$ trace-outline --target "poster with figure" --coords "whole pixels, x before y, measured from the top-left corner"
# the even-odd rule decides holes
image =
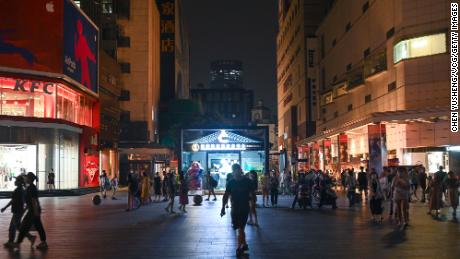
[[[383,170],[383,166],[387,165],[387,160],[386,137],[386,129],[384,124],[378,124],[376,125],[368,125],[368,133],[369,155],[369,163],[368,167],[370,171],[373,167],[379,175]]]
[[[329,166],[332,162],[331,145],[331,140],[329,139],[325,139],[323,142],[324,162],[325,168]]]
[[[64,0],[64,48],[63,73],[81,84],[88,89],[95,93],[98,93],[98,45],[99,35],[98,28],[69,0]]]
[[[339,159],[340,163],[348,163],[348,136],[344,134],[340,134],[338,137],[339,147]]]

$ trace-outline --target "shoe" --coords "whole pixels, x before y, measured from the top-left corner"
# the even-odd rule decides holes
[[[171,209],[170,214],[176,214],[176,212],[172,210]]]
[[[10,241],[7,242],[2,245],[6,248],[13,248],[15,243]]]
[[[124,211],[128,212],[130,211],[130,210],[129,208]]]
[[[47,241],[43,241],[38,245],[35,247],[40,250],[44,250],[48,248],[48,246],[46,242]]]
[[[185,213],[187,213],[187,211],[185,209],[181,210]]]
[[[248,245],[246,244],[244,244],[242,248],[243,251],[248,251],[249,249]]]
[[[112,200],[117,200],[117,198],[116,197],[112,197]]]
[[[217,198],[214,198],[213,201],[217,201]]]
[[[236,248],[236,256],[239,257],[243,255],[244,253],[243,249],[242,248],[238,248],[237,250]]]
[[[32,235],[33,236],[30,236],[29,240],[31,244],[31,248],[33,248],[34,245],[37,237]]]
[[[209,201],[209,198],[208,198],[206,199],[205,200],[205,201]]]

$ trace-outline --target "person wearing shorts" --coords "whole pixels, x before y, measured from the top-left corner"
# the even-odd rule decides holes
[[[226,214],[225,209],[230,195],[232,198],[232,207],[231,211],[232,227],[238,231],[238,244],[236,254],[238,256],[244,255],[242,254],[249,249],[246,241],[245,234],[245,228],[250,210],[250,195],[253,191],[253,184],[249,178],[243,176],[241,166],[238,164],[233,164],[232,167],[233,175],[233,179],[228,182],[225,193],[223,199],[222,207],[220,216],[224,216]]]

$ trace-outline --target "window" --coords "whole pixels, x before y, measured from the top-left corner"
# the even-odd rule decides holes
[[[81,1],[79,0],[74,0],[73,2],[79,7],[81,7]]]
[[[393,56],[395,64],[402,60],[407,59],[413,58],[433,55],[447,52],[446,45],[446,33],[441,33],[439,34],[429,35],[405,40],[398,42],[394,47]]]
[[[102,13],[105,14],[112,14],[113,12],[113,0],[102,0],[101,3],[102,9]]]
[[[393,26],[391,29],[387,31],[386,35],[387,39],[389,39],[393,36],[395,32],[395,28]]]
[[[347,111],[352,111],[353,107],[353,105],[351,104],[349,104],[347,109],[349,110]]]
[[[130,91],[126,90],[121,90],[121,95],[120,93],[119,101],[129,101],[130,99]]]
[[[129,19],[130,17],[130,0],[118,0],[117,3],[117,12],[118,18],[123,19]]]
[[[118,47],[130,47],[130,37],[121,36],[119,37],[118,38]]]
[[[362,8],[362,12],[365,13],[369,8],[369,2],[368,1],[364,4],[363,4]]]
[[[365,102],[366,104],[370,102],[371,100],[371,95],[366,95],[365,98]]]
[[[396,90],[396,82],[395,81],[389,84],[388,85],[388,92],[390,92]]]
[[[120,63],[121,71],[123,73],[130,73],[131,71],[130,67],[130,63]]]

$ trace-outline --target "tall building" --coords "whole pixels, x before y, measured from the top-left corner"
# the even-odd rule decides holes
[[[216,60],[211,63],[210,72],[210,82],[211,88],[243,88],[243,66],[241,61],[235,60]]]
[[[442,165],[448,170],[458,171],[460,167],[460,152],[455,152],[460,144],[460,135],[450,131],[449,113],[450,107],[449,53],[447,47],[450,7],[448,0],[423,0],[419,1],[405,0],[371,1],[361,0],[338,0],[316,30],[319,54],[313,63],[319,77],[319,93],[313,111],[316,122],[316,134],[303,139],[299,144],[300,157],[307,158],[308,162],[303,166],[333,170],[363,166],[376,169],[381,174],[383,166],[423,164],[428,172],[433,173]]]
[[[313,135],[315,132],[315,119],[312,108],[316,105],[318,83],[314,64],[317,57],[317,39],[315,35],[315,31],[326,14],[327,9],[332,1],[330,0],[279,0],[279,29],[277,37],[277,76],[278,116],[278,147],[283,155],[280,163],[284,163],[281,168],[289,167],[295,154],[296,146],[297,141]]]
[[[38,190],[46,190],[45,184],[51,171],[55,173],[55,185],[57,189],[73,189],[99,186],[100,101],[99,72],[99,28],[71,1],[23,0],[25,1],[0,1],[0,14],[2,18],[0,34],[0,124],[0,191],[10,191],[14,189],[14,178],[22,173],[33,172],[38,176]]]
[[[198,101],[206,118],[215,118],[219,120],[226,126],[248,126],[251,122],[251,110],[254,102],[253,91],[240,88],[226,88],[222,89],[214,88],[199,88],[195,89],[191,89],[191,96],[192,100]]]

